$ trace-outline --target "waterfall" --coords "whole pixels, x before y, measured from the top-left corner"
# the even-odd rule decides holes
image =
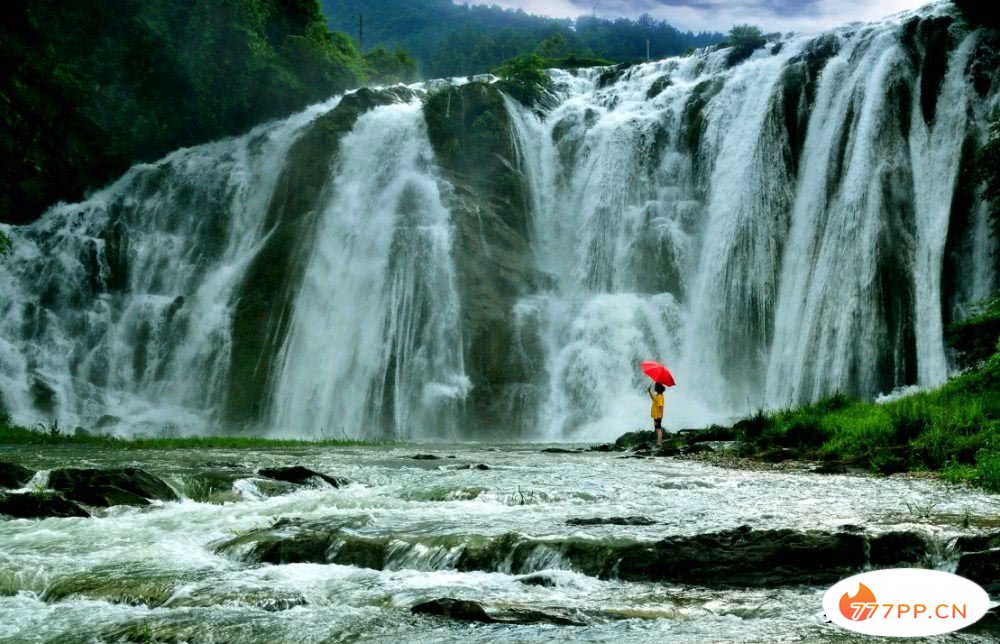
[[[316,249],[306,271],[304,285],[296,303],[289,340],[283,352],[273,424],[280,431],[299,436],[360,436],[385,423],[396,428],[395,435],[414,438],[426,435],[441,437],[453,434],[458,403],[469,386],[464,374],[458,304],[451,258],[451,225],[449,212],[444,208],[419,101],[408,104],[380,107],[362,116],[341,144],[344,151],[334,170],[334,181],[315,240]]]
[[[260,127],[245,136],[178,151],[158,163],[138,165],[116,182],[80,204],[56,206],[34,225],[11,230],[16,254],[0,264],[0,408],[21,424],[57,422],[68,428],[81,425],[119,431],[196,432],[202,430],[221,404],[227,372],[234,292],[261,239],[265,211],[292,142],[315,117],[338,104],[336,98],[285,121]]]
[[[553,89],[535,105],[520,104],[493,76],[354,92],[239,137],[176,152],[156,164],[141,164],[80,204],[58,204],[31,226],[3,228],[14,239],[14,255],[0,261],[0,409],[20,424],[47,423],[117,432],[204,432],[229,428],[305,437],[468,438],[490,427],[494,438],[603,439],[650,424],[639,360],[658,359],[672,367],[679,385],[667,393],[666,427],[678,428],[728,420],[758,407],[785,407],[839,392],[870,398],[903,386],[936,386],[950,375],[944,328],[997,287],[995,238],[985,203],[966,169],[1000,100],[1000,75],[988,65],[996,40],[966,25],[946,1],[876,23],[777,38],[736,64],[725,49],[630,66],[552,72]]]

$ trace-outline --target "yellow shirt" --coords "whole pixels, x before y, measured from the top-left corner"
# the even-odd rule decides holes
[[[655,419],[663,417],[664,407],[664,397],[662,393],[655,393],[652,399],[651,412],[651,417]]]

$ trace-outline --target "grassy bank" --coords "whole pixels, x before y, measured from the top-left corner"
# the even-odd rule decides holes
[[[239,449],[258,450],[290,448],[346,447],[355,446],[390,446],[396,444],[389,441],[335,440],[306,441],[302,440],[231,436],[146,438],[126,439],[100,435],[67,435],[0,424],[0,446],[80,446],[113,449],[144,450],[149,449],[169,450],[184,449]]]
[[[966,481],[992,491],[1000,492],[1000,348],[994,336],[992,343],[995,353],[941,387],[881,404],[854,400],[838,395],[807,406],[773,413],[761,412],[736,424],[745,439],[759,452],[776,448],[790,448],[809,458],[847,462],[868,467],[874,472],[886,474],[905,471],[938,471],[950,482]],[[976,325],[971,332],[983,329]]]

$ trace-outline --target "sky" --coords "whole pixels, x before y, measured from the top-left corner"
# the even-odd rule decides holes
[[[527,12],[558,17],[575,17],[593,12],[602,17],[635,17],[647,13],[685,30],[727,32],[732,25],[749,23],[759,25],[767,32],[799,31],[804,32],[818,31],[856,21],[872,21],[900,11],[916,8],[926,4],[930,0],[454,0],[460,4],[494,4],[508,8],[523,9]]]

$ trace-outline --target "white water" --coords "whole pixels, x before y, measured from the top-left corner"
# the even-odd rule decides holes
[[[924,123],[920,78],[903,33],[910,17],[949,14],[950,3],[939,2],[915,12],[831,32],[839,50],[822,65],[797,162],[786,122],[786,74],[814,44],[812,37],[792,36],[727,69],[726,50],[635,66],[601,87],[601,70],[554,72],[556,102],[537,112],[507,99],[520,169],[530,197],[530,240],[538,269],[552,276],[553,287],[530,292],[508,312],[527,346],[540,346],[526,400],[538,400],[533,422],[510,428],[510,437],[550,440],[608,438],[650,424],[638,361],[657,358],[672,367],[679,384],[667,394],[667,427],[678,428],[729,419],[759,406],[785,406],[841,391],[871,398],[909,385],[934,386],[949,375],[941,312],[961,316],[973,301],[994,292],[996,243],[982,201],[975,198],[967,230],[951,231],[951,209],[964,139],[983,139],[985,118],[999,95],[978,96],[967,74],[980,35],[956,26],[933,122]],[[0,396],[16,422],[93,426],[106,414],[120,419],[115,431],[191,432],[218,426],[229,380],[231,326],[241,278],[267,234],[262,225],[292,142],[337,100],[240,138],[178,152],[156,166],[141,166],[82,204],[57,206],[32,226],[12,231],[17,255],[0,266]],[[492,385],[467,379],[465,359],[478,353],[461,325],[462,313],[485,303],[461,300],[448,185],[439,174],[418,101],[368,111],[344,137],[327,177],[305,271],[274,373],[264,373],[272,403],[258,423],[275,434],[302,436],[462,437],[482,423],[464,405],[471,388]],[[105,250],[116,225],[128,239],[129,273],[121,285]],[[945,255],[954,266],[954,292],[944,291]],[[670,85],[651,98],[647,92],[668,77]]]
[[[221,404],[227,371],[234,290],[265,232],[261,228],[267,207],[288,151],[300,131],[317,116],[337,105],[336,99],[282,122],[263,126],[244,136],[176,152],[157,164],[136,166],[115,183],[78,205],[58,205],[36,224],[13,232],[15,255],[0,264],[0,391],[2,402],[17,424],[58,421],[65,427],[92,423],[104,414],[121,419],[121,431],[199,431]],[[115,226],[126,231],[128,274],[114,275],[109,265],[107,235]],[[53,410],[34,407],[31,390],[35,382],[44,382],[54,393]],[[126,282],[118,287],[108,283],[113,279]]]
[[[1000,503],[996,495],[951,489],[936,481],[813,475],[800,472],[744,472],[673,459],[626,460],[613,453],[540,454],[537,448],[436,445],[433,451],[458,458],[429,462],[412,461],[413,448],[363,448],[248,451],[183,450],[151,452],[69,448],[11,450],[6,456],[33,468],[46,469],[84,460],[92,467],[140,466],[185,490],[196,476],[211,473],[219,488],[216,496],[190,493],[180,501],[139,508],[97,509],[93,518],[0,521],[0,643],[80,643],[132,640],[184,641],[192,644],[355,641],[374,642],[735,642],[844,642],[844,632],[823,619],[821,586],[716,589],[669,582],[632,582],[588,576],[545,546],[547,539],[615,544],[656,541],[669,536],[706,534],[747,524],[756,529],[838,530],[842,524],[862,525],[869,535],[895,530],[914,531],[941,545],[956,535],[994,532]],[[235,536],[269,526],[277,519],[305,520],[333,530],[345,525],[351,537],[390,540],[382,570],[318,562],[262,565],[217,548]],[[568,614],[585,623],[576,627],[479,625],[408,614],[411,605],[441,597],[476,600],[490,609],[516,607]],[[550,587],[525,584],[523,571],[461,571],[453,566],[455,555],[471,545],[508,534],[539,543],[523,567],[553,580]],[[281,494],[260,494],[268,482],[254,475],[253,468],[295,464],[356,481],[337,490],[325,485],[286,486]],[[569,526],[568,519],[638,515],[657,522],[647,526]],[[984,643],[995,641],[995,634],[961,632],[948,641]],[[954,559],[944,552],[927,566],[954,567]],[[487,463],[492,470],[455,469],[471,463]],[[931,518],[921,518],[919,508],[930,508]]]
[[[449,213],[443,206],[419,102],[378,108],[362,116],[342,144],[345,153],[337,161],[330,198],[321,216],[316,245],[296,307],[278,381],[274,423],[279,432],[299,436],[356,436],[385,422],[396,427],[398,436],[447,435],[453,427],[455,406],[469,387],[464,374],[458,302],[451,259],[451,226]]]

